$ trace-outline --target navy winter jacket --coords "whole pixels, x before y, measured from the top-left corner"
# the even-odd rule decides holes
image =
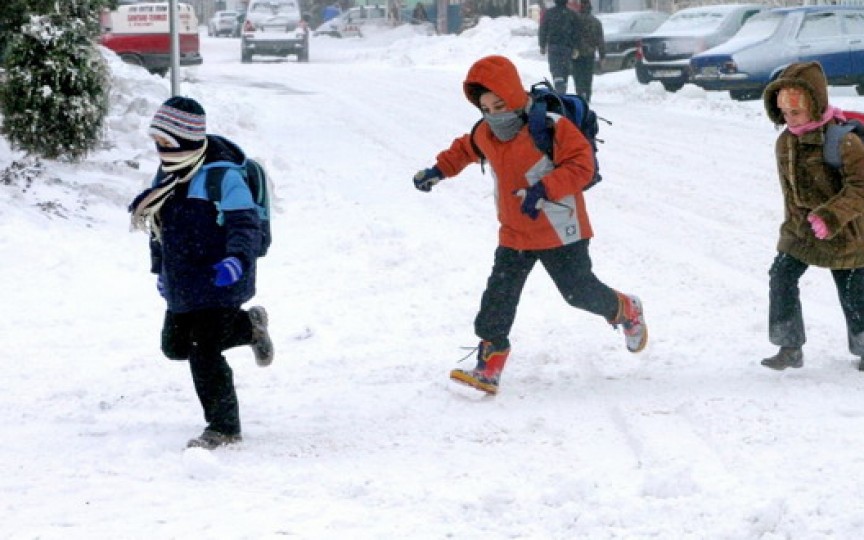
[[[161,207],[161,240],[151,239],[151,271],[163,275],[168,310],[177,313],[220,307],[239,307],[255,295],[256,258],[261,240],[260,219],[250,191],[240,172],[246,158],[242,150],[233,142],[218,136],[208,135],[208,146],[204,163],[194,177],[187,183],[178,185],[174,193]],[[216,287],[214,265],[229,256],[236,256],[242,263],[244,272],[240,280],[229,287]],[[228,167],[222,181],[222,201],[208,201],[205,183],[208,171],[215,167]],[[159,182],[161,174],[157,174],[154,186]]]

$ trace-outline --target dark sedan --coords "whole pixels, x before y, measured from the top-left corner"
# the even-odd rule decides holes
[[[707,90],[729,91],[732,98],[738,100],[759,99],[765,87],[789,64],[804,61],[817,61],[822,64],[830,85],[855,85],[858,95],[864,95],[864,7],[822,5],[774,9],[753,17],[733,39],[724,44],[694,56],[690,63],[693,83]]]

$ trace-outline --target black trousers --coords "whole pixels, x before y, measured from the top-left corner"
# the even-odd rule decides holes
[[[593,56],[580,57],[572,61],[571,70],[574,81],[575,93],[584,97],[588,103],[591,99],[593,82],[594,68],[595,61]]]
[[[802,347],[806,341],[800,297],[799,280],[809,266],[805,263],[785,253],[778,253],[769,272],[769,339],[772,344],[784,347]],[[842,270],[838,269],[831,270],[846,321],[848,345],[851,353],[857,356],[864,356],[864,268]]]
[[[239,406],[233,381],[233,373],[222,352],[230,348],[251,343],[253,328],[247,313],[239,308],[215,308],[182,313],[166,312],[162,332],[162,351],[169,358],[175,360],[188,360],[196,392],[203,409],[208,428],[228,435],[241,434]]]
[[[481,306],[475,320],[475,332],[480,339],[492,341],[496,346],[509,346],[508,337],[515,319],[516,311],[523,288],[534,265],[539,260],[568,304],[612,320],[618,313],[618,299],[615,291],[601,282],[592,272],[592,265],[588,250],[589,240],[582,241],[549,250],[521,251],[499,246],[496,250],[493,268],[481,300]]]
[[[553,81],[553,86],[556,92],[562,93],[566,93],[568,80],[570,76],[571,66],[572,49],[568,47],[564,47],[556,45],[549,45],[547,52],[547,57],[550,71]]]

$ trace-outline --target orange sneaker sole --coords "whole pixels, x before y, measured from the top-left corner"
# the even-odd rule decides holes
[[[454,381],[482,391],[490,395],[496,395],[498,390],[498,386],[480,381],[468,373],[462,370],[452,370],[450,373],[450,379]]]

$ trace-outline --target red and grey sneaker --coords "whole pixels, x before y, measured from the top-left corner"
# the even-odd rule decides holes
[[[491,342],[486,340],[479,342],[477,358],[477,366],[472,370],[453,369],[450,373],[450,378],[455,381],[472,387],[485,392],[490,395],[497,394],[500,376],[510,352],[510,347],[495,348]]]
[[[618,314],[610,323],[614,326],[622,325],[625,337],[626,346],[629,351],[635,353],[642,351],[646,346],[648,338],[647,326],[645,322],[643,307],[641,301],[637,296],[620,293],[616,291],[619,302]]]

